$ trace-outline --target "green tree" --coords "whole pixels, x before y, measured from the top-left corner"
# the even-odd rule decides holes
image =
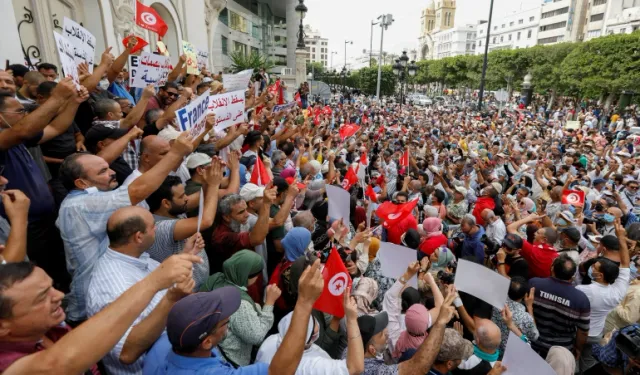
[[[252,53],[246,55],[240,51],[235,51],[231,53],[230,52],[229,56],[231,60],[231,67],[233,74],[245,70],[250,69],[254,69],[256,71],[261,68],[263,68],[267,71],[275,66],[266,56],[260,54]]]
[[[319,62],[307,62],[306,64],[306,68],[307,74],[314,72],[315,72],[316,76],[324,73],[325,69],[323,64]]]

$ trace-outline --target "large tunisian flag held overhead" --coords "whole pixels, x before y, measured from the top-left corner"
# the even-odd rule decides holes
[[[336,317],[341,318],[345,315],[344,306],[344,293],[346,288],[351,288],[352,280],[335,247],[334,247],[328,257],[324,268],[322,272],[324,280],[324,288],[322,293],[315,303],[313,308]]]
[[[165,35],[168,30],[168,27],[164,21],[155,10],[151,7],[145,5],[138,1],[136,1],[136,24],[141,27],[148,30],[152,31],[158,34],[161,38]]]
[[[386,229],[396,224],[403,220],[407,216],[411,214],[413,210],[417,205],[418,199],[414,199],[406,203],[400,204],[394,204],[388,201],[380,205],[376,211],[376,215],[383,221],[383,225]]]

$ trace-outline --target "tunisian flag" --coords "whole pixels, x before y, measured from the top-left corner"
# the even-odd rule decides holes
[[[365,196],[369,198],[372,202],[376,203],[378,202],[377,197],[377,195],[371,185],[367,185],[367,187],[365,191]]]
[[[380,205],[376,211],[376,215],[383,221],[383,227],[388,228],[397,224],[401,221],[406,217],[411,214],[413,210],[416,206],[418,202],[418,199],[414,199],[406,203],[400,204],[395,204],[391,202],[387,201]]]
[[[250,181],[252,183],[259,186],[264,186],[271,182],[271,179],[260,157],[258,156],[252,170]]]
[[[298,106],[302,108],[302,104],[301,97],[299,92],[297,92],[294,97],[295,101],[297,102]]]
[[[324,288],[322,293],[315,303],[313,308],[336,317],[341,318],[345,315],[344,308],[344,293],[347,288],[351,288],[352,280],[335,247],[334,247],[328,257],[322,272],[324,283]]]
[[[360,126],[353,124],[344,124],[340,127],[339,132],[340,136],[343,141],[347,138],[353,136],[360,128]]]
[[[561,204],[568,204],[579,207],[583,207],[585,199],[585,192],[580,190],[563,190],[562,195],[562,199]]]
[[[343,189],[347,190],[348,191],[358,180],[357,174],[354,172],[352,167],[349,167],[344,179],[343,178],[342,185]]]
[[[141,27],[148,30],[152,31],[158,34],[161,38],[165,35],[168,30],[168,27],[164,21],[155,10],[151,7],[145,5],[138,1],[137,0],[136,9],[136,24]]]
[[[400,159],[400,166],[404,167],[408,167],[409,165],[409,155],[408,150],[405,150],[405,151]]]

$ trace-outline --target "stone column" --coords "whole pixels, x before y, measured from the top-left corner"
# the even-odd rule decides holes
[[[0,69],[5,69],[5,60],[9,60],[10,63],[18,63],[22,64],[24,62],[24,58],[21,46],[14,9],[11,0],[0,0],[0,3],[4,11],[0,13],[0,35],[3,35],[0,39]]]
[[[214,61],[214,37],[221,37],[215,33],[216,27],[218,23],[218,18],[220,13],[226,6],[226,0],[205,0],[205,20],[207,32],[207,40],[208,42],[206,46],[209,52],[209,68],[210,72],[215,73],[220,70],[222,70],[222,67],[215,67],[213,63]]]
[[[295,8],[298,4],[298,0],[287,0],[286,11],[287,39],[287,67],[294,69],[297,69],[297,54],[296,50],[297,42],[297,35],[299,28],[300,20],[299,15],[295,12]]]
[[[296,49],[295,52],[295,67],[296,87],[294,91],[298,89],[301,83],[306,82],[306,60],[307,54],[306,50],[302,49]]]

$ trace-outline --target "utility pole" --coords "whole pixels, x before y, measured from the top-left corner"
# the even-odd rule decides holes
[[[377,17],[383,20],[380,22],[381,32],[381,36],[379,56],[378,71],[377,81],[376,96],[378,100],[380,100],[381,78],[382,60],[383,42],[384,34],[384,30],[394,22],[393,17],[391,14],[389,14]]]
[[[495,0],[491,0],[490,6],[490,10],[487,28],[487,33],[485,45],[485,50],[483,64],[479,93],[478,110],[482,109],[483,98],[486,74],[488,59],[488,49],[490,41],[491,26],[494,1]]]
[[[370,41],[370,45],[369,56],[370,54],[369,62],[369,66],[371,69],[372,65],[372,59],[373,33],[373,27],[374,25],[378,25],[381,22],[377,22],[371,21],[371,26]],[[377,63],[380,64],[380,62]],[[378,19],[380,18],[379,16]]]

